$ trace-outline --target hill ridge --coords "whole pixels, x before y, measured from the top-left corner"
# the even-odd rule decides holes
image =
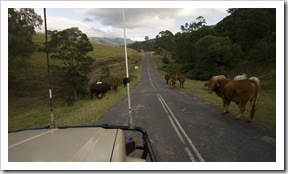
[[[99,37],[88,37],[90,41],[91,42],[104,44],[109,45],[119,46],[124,45],[124,38],[115,37],[115,38]],[[126,38],[126,43],[129,44],[134,43],[134,41],[128,38],[127,40]]]

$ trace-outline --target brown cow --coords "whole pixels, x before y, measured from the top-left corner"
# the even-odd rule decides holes
[[[252,80],[256,82],[258,86],[258,92],[260,93],[261,88],[260,84],[260,80],[256,77],[250,77],[249,80]],[[259,97],[259,94],[256,100],[257,101],[256,105],[258,103],[260,95]]]
[[[246,121],[248,122],[252,121],[254,115],[256,111],[257,110],[256,105],[258,102],[259,98],[260,86],[260,81],[258,81],[259,83],[258,83],[253,80],[247,80],[249,79],[241,80],[236,80],[234,81],[229,79],[223,78],[216,79],[212,78],[211,79],[208,83],[208,87],[209,93],[215,92],[218,96],[222,98],[223,102],[223,114],[224,114],[228,112],[228,108],[231,101],[235,102],[238,106],[239,108],[239,112],[236,118],[237,120],[241,117],[245,110],[247,102],[250,101],[250,114],[247,120]]]
[[[106,83],[100,83],[96,84],[98,83],[94,84],[90,87],[91,97],[91,99],[93,99],[93,95],[95,92],[95,96],[99,99],[101,99],[104,95],[105,97],[105,93],[109,91],[107,90],[110,90],[111,87],[112,86]],[[101,97],[98,95],[101,94]]]
[[[117,91],[118,85],[118,81],[114,79],[114,81],[113,79],[111,84],[112,90],[114,90],[116,93]]]
[[[176,85],[177,78],[176,75],[172,74],[171,73],[170,78],[169,80],[171,89],[174,89]]]
[[[185,76],[183,75],[179,75],[177,79],[179,80],[180,84],[180,88],[184,88]]]
[[[165,74],[165,77],[164,77],[166,81],[166,83],[167,85],[170,78],[170,75],[169,74]]]

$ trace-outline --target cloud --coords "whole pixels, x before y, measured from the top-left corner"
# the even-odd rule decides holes
[[[183,18],[189,18],[195,20],[198,16],[202,16],[205,18],[216,18],[220,16],[224,16],[227,15],[226,9],[193,8],[129,8],[125,10],[125,26],[130,29],[137,28],[147,28],[145,27],[154,28],[161,28],[166,27],[170,28],[174,25],[176,20]],[[102,25],[107,26],[111,26],[119,28],[123,27],[123,9],[117,9],[113,8],[109,9],[101,8],[103,9],[78,9],[77,11],[83,14],[88,16],[92,19],[96,21],[100,21]],[[191,22],[190,20],[186,22]]]
[[[149,38],[154,38],[160,31],[169,30],[174,34],[180,31],[180,25],[194,21],[195,21],[198,16],[202,16],[206,19],[207,25],[214,25],[228,15],[226,11],[228,9],[212,8],[125,8],[125,25],[127,37],[140,39],[149,36]],[[48,30],[61,30],[73,27],[77,27],[89,37],[123,37],[123,8],[100,8],[96,9],[88,8],[75,8],[77,9],[55,9],[51,10],[47,17],[48,21]]]
[[[84,20],[84,22],[93,22],[93,19],[89,18],[90,17],[85,17]]]
[[[50,30],[56,30],[60,31],[73,27],[77,27],[84,33],[89,37],[94,36],[99,37],[103,37],[106,33],[106,32],[100,29],[96,28],[81,21],[67,18],[65,17],[60,17],[48,14],[47,17],[47,29]],[[40,30],[36,28],[36,32],[44,32],[44,23]],[[35,11],[39,14],[41,14],[41,9],[35,9]],[[89,21],[89,19],[85,17],[84,21],[89,22],[93,21],[94,20]]]
[[[145,27],[158,28],[161,26],[168,27],[173,25],[175,19],[173,14],[177,14],[181,9],[173,9],[153,8],[149,9],[145,8],[128,8],[130,9],[125,9],[125,25],[126,27],[131,29],[136,28],[147,28]],[[111,26],[119,28],[123,28],[123,10],[121,9],[78,9],[78,11],[90,17],[91,18],[96,21],[100,21],[102,25],[107,26]]]

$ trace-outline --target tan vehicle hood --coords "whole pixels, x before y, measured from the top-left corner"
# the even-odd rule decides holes
[[[50,129],[28,130],[22,131],[15,133],[9,133],[9,149],[8,154],[9,158],[8,161],[11,162],[65,162],[76,161],[83,162],[87,161],[92,162],[126,161],[126,157],[125,144],[116,142],[125,142],[123,130],[119,129],[88,128],[76,128],[74,129]]]

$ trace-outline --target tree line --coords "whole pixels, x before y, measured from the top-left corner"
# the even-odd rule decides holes
[[[138,42],[128,45],[128,47],[139,50],[152,51],[161,56],[164,63],[168,64],[172,61],[183,65],[179,73],[185,74],[188,78],[199,80],[208,80],[212,75],[219,74],[227,74],[233,67],[242,62],[247,62],[256,63],[257,65],[276,66],[276,8],[231,8],[226,11],[230,14],[215,25],[207,27],[205,18],[200,16],[194,21],[180,26],[181,31],[175,34],[168,30],[162,31],[161,30],[155,39],[146,40],[142,42]]]

